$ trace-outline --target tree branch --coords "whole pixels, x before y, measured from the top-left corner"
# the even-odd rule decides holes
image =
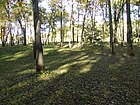
[[[119,21],[121,12],[126,2],[126,0],[124,3],[124,0],[123,0],[123,5],[122,3],[121,9],[120,7],[116,20],[117,23]]]

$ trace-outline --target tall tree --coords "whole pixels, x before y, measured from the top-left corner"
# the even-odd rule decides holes
[[[4,5],[5,10],[7,14],[7,17],[8,21],[7,21],[9,28],[8,26],[8,30],[10,34],[10,45],[13,46],[14,42],[13,44],[13,39],[14,35],[13,37],[11,30],[12,32],[12,23],[11,25],[12,17],[10,12],[11,6],[11,2],[7,0],[6,5]]]
[[[109,14],[109,18],[110,32],[110,43],[111,53],[114,54],[115,54],[114,50],[113,39],[113,32],[112,19],[112,15],[111,8],[111,4],[110,0],[108,0],[108,4]]]
[[[121,32],[122,36],[122,40],[121,44],[123,47],[124,41],[124,14],[123,16],[124,12],[124,9],[122,9],[122,34]]]
[[[127,19],[127,51],[128,55],[133,56],[134,56],[133,50],[132,39],[132,31],[131,18],[130,4],[130,0],[126,0],[126,5]]]
[[[75,1],[71,0],[72,3],[71,8],[71,17],[70,28],[72,33],[72,37],[73,41],[72,39],[74,45],[75,40],[74,37],[75,32],[74,34],[74,15],[73,17],[74,13],[74,9],[73,11],[74,7],[74,2]]]
[[[86,16],[88,8],[88,2],[89,4],[88,0],[84,1],[85,3],[85,11],[83,19],[82,29],[81,36],[81,42],[84,42],[84,36],[85,24]]]
[[[0,17],[0,37],[2,44],[2,46],[5,46],[5,37],[4,39],[5,35],[5,24],[8,19],[7,14],[4,7],[5,7],[6,3],[7,5],[6,1],[2,0],[1,2],[0,0],[0,14],[1,12]]]
[[[106,4],[105,2],[105,4],[103,3],[101,4],[100,4],[102,11],[103,18],[102,31],[102,36],[101,41],[102,51],[104,48],[104,40],[106,27],[106,21],[105,14],[106,16],[105,12],[106,14],[104,6],[105,8]]]
[[[95,31],[96,21],[95,21],[97,9],[97,1],[93,1],[93,7],[91,9],[92,13],[91,11],[91,20],[92,24],[91,28],[92,32],[92,37],[95,38]]]
[[[125,1],[123,0],[119,1],[114,1],[113,5],[114,7],[114,24],[115,28],[114,33],[114,43],[118,42],[117,37],[117,30],[119,21],[121,14],[122,11],[125,4]]]
[[[39,9],[38,4],[38,0],[32,0],[33,12],[34,27],[35,40],[35,44],[36,58],[36,72],[39,73],[44,69],[44,65],[43,54],[43,50],[41,40],[40,25]]]
[[[60,47],[63,47],[63,31],[62,27],[63,29],[62,24],[63,26],[62,22],[63,16],[62,18],[63,12],[62,8],[63,10],[62,3],[63,0],[61,0],[60,9],[61,9],[60,18]]]
[[[23,36],[23,45],[26,45],[26,26],[25,17],[26,11],[25,10],[26,6],[25,8],[25,2],[24,4],[23,0],[18,0],[17,5],[16,3],[17,7],[17,20],[19,23]],[[24,26],[23,23],[23,19],[24,21]]]
[[[79,41],[79,23],[78,25],[80,18],[79,20],[80,14],[79,2],[78,1],[77,8],[77,16],[78,14],[77,19],[77,44]]]

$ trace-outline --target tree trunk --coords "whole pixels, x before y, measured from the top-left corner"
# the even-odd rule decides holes
[[[79,6],[79,1],[77,6],[78,10],[78,18],[77,31],[77,44],[79,41],[79,16],[80,18],[79,14],[80,15],[79,11],[80,13]]]
[[[85,25],[86,15],[88,7],[88,0],[87,0],[86,9],[85,7],[85,12],[83,20],[82,30],[81,37],[81,45],[83,41],[84,43],[84,33]]]
[[[75,35],[74,30],[74,21],[72,21],[72,31],[73,43],[74,45],[75,39],[74,37],[75,37],[74,33]]]
[[[106,22],[105,15],[105,11],[103,7],[102,9],[103,15],[103,19],[104,23],[102,25],[102,34],[101,45],[103,51],[104,48],[104,42],[105,32]]]
[[[118,24],[116,18],[117,18],[116,14],[117,16],[117,11],[116,2],[115,0],[114,7],[114,24],[115,28],[114,33],[114,41],[112,42],[117,43],[118,42],[117,37],[117,26]]]
[[[139,45],[140,35],[140,6],[138,6],[138,43]]]
[[[24,37],[23,41],[23,45],[26,46],[26,25],[24,28],[20,19],[18,19],[19,25],[20,23],[21,30],[23,34],[23,39]]]
[[[72,11],[71,15],[72,21],[72,31],[73,43],[73,45],[75,41],[74,36],[74,18],[73,14],[74,14],[73,8],[74,2],[73,4],[73,0],[72,1]]]
[[[11,31],[11,27],[9,27],[10,39],[10,46],[13,46],[14,45],[14,41],[13,40],[14,36],[13,36]],[[10,25],[10,24],[9,23],[9,25]]]
[[[36,72],[39,73],[42,71],[43,71],[44,67],[43,52],[43,50],[41,40],[40,25],[41,23],[40,22],[39,13],[38,0],[32,0],[33,5],[32,3],[33,7],[33,12],[34,26],[35,40],[35,44],[36,58]]]
[[[130,0],[126,0],[126,4],[127,18],[127,51],[128,55],[133,56],[134,56],[133,50],[132,39],[132,31],[131,18],[130,4]]]
[[[4,40],[5,33],[5,28],[1,26],[1,38],[3,48],[5,45],[5,38]]]
[[[110,31],[110,42],[111,54],[115,54],[114,50],[113,39],[113,32],[112,19],[111,6],[110,0],[108,0],[108,4],[109,12],[109,17]]]
[[[47,42],[48,46],[50,43],[49,39],[50,35],[50,30],[51,30],[49,26],[49,31],[47,35]]]
[[[74,18],[73,14],[74,14],[73,8],[74,2],[73,4],[73,0],[70,1],[72,2],[71,9],[71,14],[70,27],[72,38],[73,45],[75,41],[74,36]]]
[[[62,0],[61,1],[61,8],[60,21],[60,47],[63,47],[63,35],[62,22]]]
[[[114,43],[118,43],[117,35],[117,31],[119,20],[121,15],[120,15],[122,11],[125,4],[124,0],[122,2],[121,8],[120,6],[119,10],[117,15],[117,5],[115,0],[114,5],[114,24],[115,28],[114,33]]]
[[[122,40],[121,44],[123,47],[124,43],[124,19],[123,12],[124,14],[124,9],[122,9]]]

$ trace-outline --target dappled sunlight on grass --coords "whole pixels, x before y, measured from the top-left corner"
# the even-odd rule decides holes
[[[44,55],[45,55],[52,51],[57,50],[59,49],[57,48],[46,48],[48,49],[43,49]]]
[[[79,60],[83,60],[89,58],[89,57],[90,56],[86,55],[80,58],[79,59]]]
[[[80,73],[85,73],[90,71],[92,66],[91,64],[87,64],[87,65],[83,67],[80,71]]]
[[[98,105],[112,105],[110,104],[119,105],[139,105],[140,79],[140,71],[139,73],[140,68],[139,66],[140,58],[139,53],[140,55],[139,46],[135,52],[137,56],[131,57],[125,56],[122,54],[126,52],[126,48],[122,48],[118,46],[116,48],[117,53],[113,56],[109,54],[110,50],[106,47],[105,47],[104,51],[101,51],[101,47],[95,45],[87,45],[81,49],[72,49],[68,48],[64,49],[65,48],[58,49],[58,47],[44,46],[44,52],[45,70],[40,74],[36,74],[34,69],[35,67],[35,62],[32,56],[31,47],[15,47],[13,52],[9,51],[6,47],[3,51],[4,55],[0,55],[1,59],[0,60],[0,94],[0,104],[5,105],[55,105],[59,104],[64,105],[88,105],[86,104],[93,105],[91,104]],[[13,62],[7,60],[13,57],[15,60],[11,61]],[[23,54],[27,51],[27,53]]]
[[[16,54],[9,56],[7,59],[6,57],[6,61],[13,61],[19,59],[19,58],[28,56],[28,51],[24,51],[26,52],[22,52],[14,53]],[[5,59],[4,57],[3,59]]]
[[[35,70],[33,69],[26,69],[28,70],[17,71],[17,75],[21,75],[31,73],[35,73]]]
[[[26,69],[31,68],[35,68],[31,65],[33,64],[34,66],[33,54],[32,55],[32,50],[31,46],[24,47],[23,46],[21,50],[20,47],[22,46],[14,46],[12,47],[7,47],[3,48],[3,49],[2,53],[3,52],[0,56],[1,60],[0,58],[0,68],[1,66],[0,71],[3,72],[12,72],[19,69],[19,70],[21,69],[28,68]],[[27,65],[26,67],[24,66]]]

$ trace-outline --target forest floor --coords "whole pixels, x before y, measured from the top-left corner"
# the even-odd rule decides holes
[[[102,51],[100,46],[96,45],[85,45],[82,49],[78,48],[74,49],[66,48],[60,48],[56,46],[50,46],[44,45],[44,54],[45,70],[40,74],[36,74],[34,69],[35,67],[35,60],[33,59],[32,48],[31,46],[26,46],[0,47],[0,105],[140,105],[140,45],[135,45],[134,50],[135,56],[133,57],[127,56],[126,51],[127,51],[126,47],[116,46],[115,49],[116,54],[111,56],[110,51],[108,46]]]

